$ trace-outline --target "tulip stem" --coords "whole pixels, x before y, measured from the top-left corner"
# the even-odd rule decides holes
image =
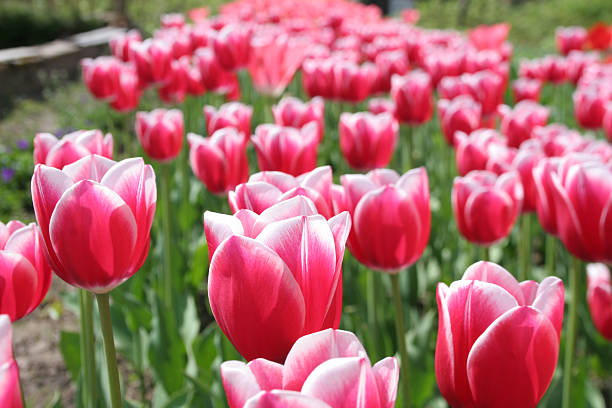
[[[163,269],[161,283],[163,294],[163,299],[168,307],[172,307],[172,277],[171,268],[170,227],[170,184],[170,164],[162,164],[161,167],[162,219],[163,245]]]
[[[401,298],[399,280],[399,274],[391,274],[391,283],[393,294],[395,309],[396,330],[400,357],[401,369],[401,382],[403,394],[402,399],[403,403],[403,407],[409,407],[409,399],[410,395],[409,384],[409,362],[405,339],[405,324],[403,306]]]
[[[579,291],[579,275],[581,271],[581,261],[575,257],[572,257],[572,265],[569,272],[569,283],[571,294],[569,306],[569,316],[568,329],[566,333],[566,340],[563,385],[563,399],[562,408],[570,408],[573,363],[577,329],[577,315]]]
[[[520,252],[519,256],[520,260],[519,281],[523,281],[528,279],[529,274],[529,270],[531,250],[531,219],[530,214],[527,213],[522,215],[521,220],[520,242],[519,243]]]
[[[400,128],[404,130],[401,133],[401,137],[403,144],[401,166],[400,173],[403,173],[408,170],[412,168],[412,154],[413,156],[412,147],[412,127],[409,125],[405,125]]]
[[[108,375],[109,385],[111,397],[111,408],[119,408],[122,406],[122,402],[118,370],[111,318],[110,314],[109,297],[108,293],[96,294],[97,301],[100,314],[100,318],[104,342],[104,346]]]
[[[479,259],[477,260],[484,261],[489,261],[489,247],[482,245],[478,245],[478,253]]]
[[[85,391],[83,392],[84,404],[85,407],[91,407],[95,406],[96,396],[96,373],[94,347],[93,320],[93,297],[91,293],[83,289],[79,289],[80,311],[80,318],[81,334],[80,338],[81,356],[81,365],[83,372],[83,378],[85,386]]]
[[[546,268],[547,276],[553,276],[555,272],[556,268],[556,259],[555,254],[556,244],[554,235],[547,234],[546,239]]]
[[[367,290],[366,294],[367,298],[367,307],[368,327],[374,339],[374,348],[373,352],[376,357],[378,357],[379,348],[378,335],[379,335],[376,314],[376,291],[375,272],[368,269],[366,269],[366,280]]]

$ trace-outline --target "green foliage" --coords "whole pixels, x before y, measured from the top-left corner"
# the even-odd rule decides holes
[[[30,192],[30,184],[33,168],[33,160],[31,142],[27,142],[29,146],[24,149],[20,149],[15,142],[11,142],[6,144],[0,143],[0,221],[6,222],[12,219],[18,218],[23,222],[28,222],[32,220],[32,204]]]

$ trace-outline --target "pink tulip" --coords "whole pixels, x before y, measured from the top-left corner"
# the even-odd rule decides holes
[[[439,82],[438,90],[442,98],[447,99],[453,99],[460,95],[468,95],[481,104],[483,117],[487,117],[492,114],[496,113],[498,106],[502,103],[505,86],[503,77],[491,70],[486,70],[471,74],[465,74],[455,77],[445,77]]]
[[[251,120],[253,112],[253,107],[237,102],[231,102],[221,105],[218,110],[215,107],[207,105],[203,108],[204,115],[206,119],[206,125],[208,136],[214,134],[217,130],[229,127],[235,128],[243,137],[247,141],[251,134]]]
[[[246,67],[249,62],[251,55],[251,46],[250,44],[251,30],[243,25],[229,24],[222,29],[214,38],[213,45],[215,56],[219,63],[225,70],[232,71]]]
[[[458,131],[464,132],[468,134],[474,131],[480,127],[481,119],[481,108],[480,104],[474,101],[470,96],[465,95],[461,95],[451,100],[440,99],[437,104],[441,126],[445,139],[449,145],[455,146],[455,133]]]
[[[508,157],[506,141],[497,131],[490,129],[478,129],[469,134],[459,131],[455,132],[455,145],[456,163],[458,172],[462,177],[474,170],[485,170],[490,157],[495,157],[499,160],[504,160]]]
[[[535,408],[549,386],[557,363],[564,307],[564,283],[556,277],[547,277],[539,284],[533,281],[518,282],[509,272],[497,264],[479,261],[468,268],[460,281],[453,282],[449,287],[443,283],[438,283],[437,294],[439,321],[435,360],[436,377],[440,391],[451,407],[514,407]],[[508,381],[512,381],[512,387],[508,388]]]
[[[592,156],[570,154],[560,160],[558,171],[551,174],[557,227],[559,237],[571,254],[587,262],[612,262],[612,169]]]
[[[431,218],[429,199],[430,195],[426,170],[422,167],[409,171],[400,177],[394,170],[386,169],[373,170],[365,175],[357,174],[341,176],[342,186],[335,186],[332,190],[332,199],[335,211],[349,211],[353,219],[353,227],[348,242],[351,253],[362,263],[370,268],[394,274],[415,263],[423,253],[429,239]],[[385,213],[385,222],[381,222],[380,214]]]
[[[163,162],[169,161],[177,157],[180,152],[182,145],[184,136],[183,115],[181,111],[176,109],[169,110],[161,109],[156,109],[150,112],[138,112],[136,116],[136,122],[135,126],[137,135],[147,155],[156,160]]]
[[[169,104],[176,103],[183,103],[187,95],[189,83],[189,75],[190,66],[189,57],[184,57],[172,61],[170,70],[162,85],[158,89],[158,93],[161,100]]]
[[[463,53],[448,49],[441,49],[437,47],[433,47],[425,56],[422,65],[424,69],[431,77],[432,86],[437,86],[444,77],[450,77],[460,75],[462,72],[462,66],[464,57]]]
[[[398,137],[399,125],[394,117],[388,113],[374,115],[368,112],[363,112],[352,114],[344,112],[340,115],[339,129],[340,147],[344,157],[351,167],[361,170],[367,170],[387,166],[391,159]]]
[[[591,129],[596,129],[601,127],[603,123],[603,118],[607,103],[612,100],[612,87],[608,87],[600,89],[593,87],[587,88],[579,88],[573,93],[574,110],[574,114],[577,122],[583,127]]]
[[[519,78],[512,83],[512,88],[515,102],[519,102],[525,100],[531,100],[537,102],[540,100],[540,95],[542,87],[542,81],[535,79]]]
[[[278,104],[272,106],[272,110],[275,123],[282,126],[292,127],[300,129],[310,122],[316,122],[319,134],[319,141],[323,139],[324,123],[324,102],[322,98],[316,97],[307,102],[303,102],[296,98],[288,96],[281,99]]]
[[[47,293],[51,282],[52,272],[47,262],[43,241],[38,228],[35,224],[25,225],[18,221],[10,221],[6,225],[0,222],[0,279],[3,283],[0,288],[0,314],[8,314],[12,322],[20,319],[34,310],[41,302]]]
[[[130,65],[123,66],[119,74],[117,91],[114,100],[109,104],[112,108],[120,112],[126,112],[131,111],[137,108],[139,104],[142,91],[140,80],[134,67]]]
[[[452,194],[453,212],[458,229],[465,239],[478,245],[489,246],[507,237],[511,230],[517,217],[520,213],[523,199],[523,189],[518,172],[509,172],[499,176],[489,171],[476,170],[469,173],[464,177],[458,177],[454,179]]]
[[[199,48],[194,55],[194,61],[200,72],[204,87],[209,90],[221,93],[236,93],[239,89],[239,85],[237,77],[235,73],[224,69],[220,64],[211,48]]]
[[[532,173],[534,184],[536,191],[535,199],[537,216],[541,226],[548,233],[556,236],[558,231],[557,227],[556,206],[554,202],[555,198],[555,193],[552,180],[552,174],[558,171],[560,158],[548,158],[540,160],[538,164],[532,169]]]
[[[608,267],[604,264],[589,264],[587,267],[587,299],[592,319],[595,326],[602,336],[612,342],[612,284]]]
[[[328,99],[334,98],[334,74],[333,69],[334,63],[332,59],[306,59],[302,65],[302,83],[304,90],[310,98],[318,96]]]
[[[552,157],[562,156],[578,148],[583,142],[582,136],[578,131],[569,129],[564,125],[556,123],[541,127],[535,127],[532,132],[533,134],[533,138],[537,140],[541,143],[545,153],[547,156]]]
[[[88,58],[81,60],[81,64],[83,80],[88,89],[95,98],[110,101],[114,100],[118,91],[120,74],[122,67],[121,61],[113,57],[102,56],[94,59]]]
[[[539,60],[539,63],[545,80],[546,80],[556,84],[566,81],[568,78],[568,66],[567,61],[564,57],[556,56],[546,56]]]
[[[69,164],[91,154],[97,154],[112,159],[113,155],[113,139],[110,133],[103,135],[101,131],[97,130],[79,130],[66,135],[60,139],[49,133],[37,133],[34,139],[34,160],[35,164],[43,164],[60,169]]]
[[[125,62],[129,62],[130,52],[130,44],[137,43],[142,41],[142,36],[138,30],[132,29],[123,34],[114,37],[110,39],[109,44],[112,54],[117,58]]]
[[[22,408],[23,406],[19,381],[19,369],[17,363],[14,359],[12,345],[12,331],[11,322],[7,315],[0,315],[0,406],[7,408]]]
[[[558,27],[555,32],[557,48],[561,54],[568,55],[571,50],[582,50],[584,47],[587,40],[587,30],[583,27],[573,26],[571,27]]]
[[[239,184],[248,180],[249,168],[244,137],[232,128],[225,128],[217,131],[208,139],[192,133],[188,134],[188,140],[190,148],[189,158],[193,172],[206,186],[208,190],[215,194],[221,194],[233,189]]]
[[[238,361],[228,361],[221,364],[221,374],[230,408],[254,407],[335,408],[367,407],[372,408],[392,408],[395,404],[399,374],[399,366],[395,357],[388,357],[378,362],[372,367],[365,350],[355,335],[351,332],[340,330],[328,329],[307,335],[298,339],[289,352],[284,365],[279,364],[260,358],[246,364]]]
[[[392,80],[392,87],[391,94],[396,106],[396,116],[400,122],[412,124],[422,124],[426,122],[431,118],[433,111],[433,95],[431,79],[429,75],[422,71],[414,71],[404,76],[393,75]]]
[[[374,114],[387,113],[391,113],[389,114],[395,115],[395,105],[393,101],[389,99],[383,98],[371,98],[368,102],[368,111]]]
[[[276,203],[301,195],[308,197],[315,204],[317,211],[327,219],[333,217],[333,209],[331,199],[332,171],[330,166],[322,166],[296,177],[286,173],[275,171],[263,171],[250,176],[247,183],[238,185],[235,190],[228,193],[228,198],[231,210],[235,213],[242,209],[247,209],[259,214]]]
[[[391,77],[394,75],[405,75],[408,71],[410,67],[406,53],[404,50],[394,50],[392,51],[385,51],[378,54],[375,59],[375,63],[378,69],[378,76],[372,90],[372,94],[381,93],[388,93],[391,89]]]
[[[511,27],[509,23],[498,23],[500,24],[488,25],[480,25],[473,29],[468,30],[468,33],[470,41],[477,49],[499,49],[506,40],[510,31]]]
[[[538,144],[527,145],[525,142],[514,158],[511,166],[516,169],[519,173],[523,187],[524,195],[522,210],[522,212],[532,212],[536,210],[537,192],[533,176],[533,169],[539,162],[545,158],[544,152]]]
[[[484,70],[489,70],[496,71],[503,61],[503,55],[498,51],[493,49],[477,50],[470,48],[464,53],[464,71],[470,73],[475,73]]]
[[[178,13],[168,13],[170,14],[165,14],[161,16],[160,21],[161,19],[161,26],[164,28],[182,28],[185,24],[185,15]]]
[[[205,232],[211,260],[208,282],[208,292],[212,311],[221,329],[243,357],[249,360],[263,358],[282,363],[294,342],[301,336],[327,328],[338,328],[341,313],[342,277],[341,268],[345,244],[351,223],[348,213],[339,214],[328,221],[318,213],[311,200],[302,195],[273,205],[259,215],[247,210],[240,210],[233,216],[209,212],[204,213]]]
[[[198,96],[203,95],[206,91],[206,89],[199,67],[193,65],[188,68],[187,74],[187,93],[191,95]]]
[[[296,176],[312,170],[316,167],[317,151],[319,140],[317,125],[311,122],[302,128],[301,130],[293,128],[267,124],[259,125],[251,139],[255,147],[259,168],[263,171],[281,171]]]
[[[530,100],[520,101],[513,109],[506,105],[502,105],[498,108],[501,118],[501,131],[506,137],[508,142],[508,146],[518,148],[522,143],[531,138],[533,129],[538,126],[545,126],[550,114],[550,109]]]
[[[164,81],[171,71],[172,55],[172,50],[170,46],[166,41],[158,39],[148,39],[140,43],[130,43],[130,61],[135,65],[140,81],[143,86],[153,83],[160,83]]]
[[[573,50],[575,51],[570,51],[566,58],[567,68],[567,74],[568,78],[572,83],[577,84],[585,71],[590,66],[599,66],[600,57],[597,52],[584,52]]]
[[[39,164],[35,168],[32,180],[32,194],[35,213],[47,250],[51,267],[58,276],[69,284],[97,293],[106,293],[129,278],[142,266],[148,253],[150,232],[156,205],[156,192],[155,177],[152,167],[139,158],[128,159],[118,162],[92,154],[66,166],[61,170]]]
[[[333,63],[333,98],[353,103],[362,102],[372,91],[372,87],[377,78],[378,72],[376,66],[370,63],[359,65],[355,63],[347,61],[337,61]]]
[[[309,41],[305,39],[293,38],[285,34],[276,35],[270,34],[255,36],[251,41],[251,57],[248,67],[249,73],[253,81],[253,85],[258,92],[267,95],[278,96],[282,93],[293,78],[296,71],[300,67],[308,49]]]

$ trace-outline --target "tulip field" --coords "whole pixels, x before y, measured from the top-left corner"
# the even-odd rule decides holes
[[[420,27],[418,9],[407,9],[394,17],[383,16],[379,8],[345,0],[234,0],[213,13],[206,7],[160,16],[158,27],[149,35],[134,28],[110,40],[108,54],[81,60],[80,67],[90,111],[77,104],[64,108],[73,121],[68,131],[29,135],[15,147],[32,161],[18,168],[8,167],[13,153],[0,149],[2,199],[18,192],[28,198],[25,209],[0,221],[0,407],[60,407],[431,408],[612,408],[612,194],[612,22],[562,27],[548,33],[558,51],[525,59],[508,39],[513,26],[505,21],[461,31]],[[75,313],[75,328],[61,331],[58,346],[74,395],[36,395],[21,376],[13,340],[55,285],[62,285],[60,308]]]

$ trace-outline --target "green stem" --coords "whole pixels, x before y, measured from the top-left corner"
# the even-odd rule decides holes
[[[403,306],[400,293],[399,278],[399,274],[391,274],[391,283],[393,294],[395,309],[396,331],[400,357],[401,371],[401,383],[403,394],[402,399],[404,408],[409,407],[410,396],[409,375],[409,362],[405,339],[405,332],[406,334],[404,315]]]
[[[84,407],[91,407],[95,406],[96,396],[97,391],[96,386],[96,374],[94,345],[93,322],[93,295],[84,289],[79,289],[80,311],[80,318],[81,334],[80,339],[81,357],[85,390],[83,393],[84,403]]]
[[[379,336],[377,320],[376,315],[376,289],[375,272],[369,269],[365,269],[366,274],[366,280],[367,290],[366,295],[367,299],[367,306],[368,328],[374,339],[374,350],[371,351],[377,359],[378,355],[379,349],[378,335]]]
[[[571,396],[572,376],[574,355],[577,330],[577,314],[579,294],[579,275],[581,272],[581,261],[572,256],[572,265],[569,272],[569,283],[571,294],[568,313],[569,313],[569,320],[567,328],[566,337],[563,385],[563,399],[562,408],[569,408],[571,403]]]
[[[161,182],[162,216],[163,248],[163,268],[162,277],[160,281],[162,287],[163,299],[168,307],[172,307],[172,279],[171,266],[170,227],[171,229],[170,220],[170,164],[168,163],[161,164]]]
[[[111,318],[110,314],[109,297],[109,293],[95,295],[97,299],[104,342],[104,346],[106,361],[108,372],[109,387],[111,396],[111,408],[119,408],[122,406],[122,402],[118,370]]]
[[[408,125],[404,125],[400,128],[402,130],[400,139],[403,144],[401,166],[400,173],[403,173],[408,170],[412,168],[413,162],[413,155],[412,142],[413,144],[412,135],[412,127]]]
[[[478,260],[485,261],[489,261],[489,247],[482,245],[478,245]]]
[[[556,268],[556,259],[555,254],[556,244],[554,235],[547,234],[546,239],[546,268],[547,276],[553,276],[555,272]]]
[[[523,281],[528,279],[529,274],[529,270],[531,250],[531,227],[530,222],[531,218],[530,214],[527,213],[522,215],[521,220],[521,226],[519,247],[520,249],[519,258],[520,258],[519,281]]]

